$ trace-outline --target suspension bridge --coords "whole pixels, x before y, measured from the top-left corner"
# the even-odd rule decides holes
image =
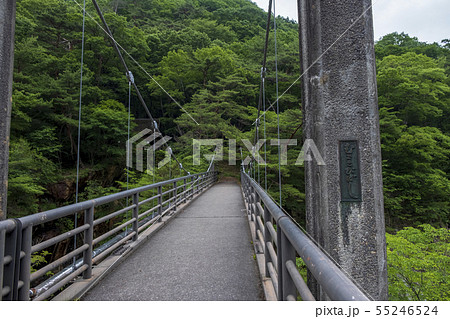
[[[328,296],[334,300],[370,300],[334,263],[278,206],[247,173],[242,172],[241,188],[235,181],[217,182],[217,172],[208,172],[179,178],[16,219],[0,222],[1,262],[2,300],[71,300],[75,299],[88,300],[279,300],[315,300],[296,266],[296,255],[301,257],[319,282]],[[31,274],[31,255],[81,233],[79,247]],[[74,229],[33,245],[33,228],[73,215],[81,212],[83,223]],[[112,202],[132,197],[132,204],[100,218],[94,218],[96,209]],[[103,233],[98,233],[99,226],[121,215],[125,215],[123,223]],[[68,262],[69,266],[47,279],[47,273]],[[156,189],[158,194],[148,197],[143,194],[152,193]],[[72,263],[73,257],[80,255],[79,259]],[[158,204],[148,208],[152,201]]]
[[[316,141],[318,152],[325,158],[322,166],[312,161],[305,163],[307,233],[282,208],[281,197],[277,203],[255,179],[255,158],[250,165],[242,165],[239,181],[222,181],[211,160],[208,171],[192,174],[185,170],[165,141],[170,154],[185,172],[184,176],[82,202],[19,218],[0,221],[0,300],[290,300],[383,300],[387,298],[386,255],[382,198],[381,167],[373,51],[373,34],[370,1],[345,0],[338,4],[299,0],[299,15],[302,74],[291,86],[302,77],[304,124],[305,138]],[[162,135],[146,104],[95,0],[94,4],[103,26],[125,69],[130,88],[134,88],[153,125],[153,131]],[[73,238],[71,249],[57,259],[37,269],[32,269],[32,258],[50,247]],[[255,140],[255,146],[260,138],[259,125],[266,111],[273,107],[279,114],[278,99],[266,109],[263,96],[267,46],[271,14],[268,16]],[[74,228],[39,241],[34,237],[36,229],[68,218],[75,220]],[[338,17],[342,21],[325,30],[316,26]],[[307,279],[300,271],[303,266],[307,268]],[[359,32],[348,32],[352,27],[359,28]],[[279,141],[279,163],[282,145]],[[267,11],[272,12],[272,0]],[[82,75],[80,85],[80,102],[82,86]],[[281,168],[279,182],[281,195]]]

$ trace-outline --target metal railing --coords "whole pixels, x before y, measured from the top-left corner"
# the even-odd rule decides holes
[[[210,171],[202,173],[186,176],[141,187],[55,209],[15,219],[10,219],[0,222],[0,300],[46,300],[80,275],[85,279],[91,278],[93,264],[97,264],[126,242],[131,240],[136,241],[143,230],[161,220],[163,216],[177,210],[177,206],[190,200],[214,183],[217,178],[216,172]],[[81,225],[75,228],[38,243],[34,243],[33,228],[40,225],[76,215],[80,214]],[[31,263],[32,255],[40,252],[61,242],[76,238],[80,245],[73,245],[72,249],[59,258],[31,273]],[[98,206],[115,203],[120,200],[126,201],[125,207],[97,218],[95,212]],[[52,283],[31,288],[32,284],[41,282],[45,279]],[[66,271],[60,272],[46,279],[51,271],[59,271],[62,267],[66,267]],[[81,257],[76,263],[72,261]],[[106,225],[109,220],[110,227]]]
[[[303,301],[311,301],[315,299],[296,267],[296,258],[297,254],[303,260],[310,272],[321,286],[321,288],[331,300],[368,301],[369,299],[333,262],[312,240],[308,238],[298,226],[279,207],[259,185],[247,173],[241,171],[241,183],[250,223],[254,232],[253,236],[256,240],[256,247],[259,253],[264,254],[265,276],[270,278],[278,300],[297,300],[297,291]]]

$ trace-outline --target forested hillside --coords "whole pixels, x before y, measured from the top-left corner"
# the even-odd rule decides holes
[[[244,0],[225,1],[208,0],[204,1],[98,1],[117,41],[150,74],[200,123],[199,127],[179,108],[167,94],[125,55],[146,102],[164,134],[174,138],[173,148],[184,157],[183,164],[187,167],[192,166],[192,136],[207,138],[253,138],[252,124],[255,119],[266,18],[264,12],[251,2]],[[11,160],[9,215],[21,216],[73,201],[77,135],[79,79],[81,47],[81,11],[75,2],[58,0],[20,0],[17,4],[17,16]],[[96,22],[87,17],[82,106],[81,151],[82,170],[80,188],[86,197],[100,195],[106,188],[110,191],[121,189],[117,181],[124,181],[125,157],[125,142],[127,138],[127,118],[128,82],[108,39]],[[278,37],[281,90],[289,85],[298,75],[298,55],[297,24],[280,18],[278,22]],[[300,122],[300,89],[296,87],[281,99],[286,134]],[[267,81],[267,100],[274,101],[273,42],[272,38],[268,64],[270,68]],[[134,92],[131,102],[132,114],[136,119],[148,118]],[[302,202],[294,187],[291,193],[298,205]],[[267,116],[272,119],[267,130],[275,130],[272,113]],[[167,168],[157,173],[159,178],[166,178]],[[88,11],[99,21],[93,7],[89,4]],[[191,173],[204,167],[190,167]],[[149,177],[136,175],[137,180]],[[303,178],[297,173],[297,181]]]
[[[253,140],[259,93],[260,74],[267,17],[263,10],[247,0],[99,0],[99,4],[118,43],[141,65],[141,69],[124,53],[125,58],[152,114],[164,134],[173,138],[170,143],[176,155],[190,172],[202,171],[207,164],[192,166],[192,138],[216,138]],[[414,248],[431,254],[428,244],[435,242],[443,244],[434,250],[436,262],[449,266],[448,232],[450,211],[450,39],[438,44],[427,44],[405,34],[391,33],[376,42],[377,71],[384,178],[386,223],[390,253],[406,249],[400,242],[407,241],[411,248],[407,251],[396,255],[405,259]],[[75,202],[78,114],[82,28],[82,13],[76,1],[54,0],[17,0],[13,101],[11,133],[8,217],[18,217]],[[100,22],[91,3],[87,1],[87,12],[96,19],[86,18],[81,133],[81,157],[80,198],[87,199],[125,189],[125,163],[128,115],[128,81],[108,38],[96,22]],[[299,75],[298,24],[278,16],[277,29],[279,91],[284,92]],[[282,165],[282,194],[284,206],[300,223],[304,222],[304,178],[302,166]],[[280,100],[281,138],[301,139],[301,93],[299,84],[293,86]],[[266,83],[266,106],[275,101],[274,37],[270,33]],[[268,145],[268,190],[274,198],[278,198],[278,162],[277,147]],[[417,294],[416,280],[411,278],[411,287],[405,288],[403,280],[392,293],[396,299],[450,298],[447,293],[430,297]],[[145,127],[147,116],[134,91],[131,97],[132,128],[135,132]],[[429,265],[418,265],[429,273],[436,271],[440,274],[424,282],[449,287],[446,271]],[[267,139],[277,138],[277,114],[272,110],[266,113]],[[157,171],[156,181],[179,175],[179,169],[174,163]],[[131,187],[153,182],[154,176],[131,171]],[[391,258],[390,282],[403,271],[401,260]],[[216,165],[226,175],[238,174],[238,167],[229,167],[225,161]],[[293,165],[301,149],[300,141],[298,146],[289,148],[288,162]],[[195,123],[142,69],[146,70],[199,124]],[[430,293],[437,288],[432,285],[428,288]],[[398,232],[404,227],[414,227]]]

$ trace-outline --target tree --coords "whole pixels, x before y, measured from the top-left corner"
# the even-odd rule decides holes
[[[22,138],[17,141],[12,141],[10,148],[9,175],[8,202],[8,214],[10,218],[15,218],[39,212],[39,197],[46,193],[46,186],[55,182],[58,178],[58,171],[55,165],[49,160],[44,157],[34,149]]]
[[[238,74],[234,74],[220,79],[216,82],[212,82],[206,85],[206,88],[199,91],[193,97],[191,103],[185,105],[185,110],[201,125],[197,125],[185,112],[176,121],[182,132],[185,132],[182,139],[201,138],[219,138],[234,139],[239,138],[242,134],[241,129],[249,128],[256,114],[256,108],[241,104],[238,102],[244,102],[243,97],[249,95],[252,91],[255,96],[255,87],[244,78]]]
[[[417,228],[407,227],[395,234],[396,235],[386,234],[387,246],[388,270],[389,292],[389,300],[422,300],[435,301],[450,300],[450,279],[448,272],[450,268],[450,230],[443,228],[437,229],[425,223]]]
[[[226,43],[231,43],[237,40],[237,36],[235,32],[228,26],[223,25],[217,23],[217,21],[206,19],[196,19],[191,21],[191,28],[197,31],[202,32],[208,35],[211,40],[220,40]]]
[[[423,55],[419,55],[412,52],[409,52],[399,56],[387,56],[377,64],[378,70],[377,76],[378,82],[379,102],[380,106],[391,107],[398,112],[398,116],[408,125],[428,125],[440,127],[444,129],[448,129],[446,118],[450,113],[449,101],[450,95],[450,88],[447,83],[447,78],[444,69],[438,67],[437,63],[432,59]]]
[[[413,52],[417,54],[423,54],[431,58],[436,59],[440,57],[448,54],[448,50],[441,46],[437,43],[429,44],[424,42],[420,42],[417,37],[410,37],[408,34],[402,33],[393,32],[382,37],[375,45],[375,52],[377,59],[382,59],[387,56],[392,55],[398,56],[404,54],[408,52]]]
[[[431,127],[406,127],[399,124],[399,120],[391,113],[385,109],[381,109],[381,131],[385,201],[385,209],[387,226],[415,225],[426,222],[446,227],[450,216],[450,204],[449,200],[450,188],[450,182],[448,178],[450,163],[450,137],[442,133],[439,129]]]
[[[107,158],[110,165],[114,164],[125,163],[127,132],[128,113],[123,104],[113,100],[101,101],[98,105],[90,105],[85,115],[82,135],[83,141],[83,153],[87,155],[92,165],[103,159]],[[130,129],[133,130],[134,127],[133,116],[131,120],[133,124]]]

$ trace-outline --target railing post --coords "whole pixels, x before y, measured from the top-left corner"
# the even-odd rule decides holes
[[[240,178],[242,190],[244,191],[245,186],[245,182],[243,173],[241,170],[240,174]]]
[[[265,268],[265,276],[268,277],[270,276],[268,269],[267,264],[270,260],[274,265],[275,261],[271,260],[269,252],[267,248],[267,243],[272,243],[272,238],[268,228],[267,222],[271,220],[271,215],[269,211],[265,205],[264,210],[264,234],[263,232],[264,238],[264,242],[265,240],[264,247]]]
[[[255,199],[254,194],[255,196],[256,192],[253,186],[251,186],[250,199],[250,219],[255,222],[256,222],[255,217],[254,219],[255,209]]]
[[[134,218],[135,219],[132,225],[133,229],[133,230],[135,233],[132,239],[134,241],[136,241],[138,238],[138,230],[139,202],[139,193],[135,193],[134,195],[133,193],[133,205],[135,205],[132,212],[132,218]]]
[[[162,221],[162,204],[163,200],[162,195],[162,186],[158,186],[158,206],[159,204],[158,211],[158,215],[161,216],[161,218],[159,220],[160,223]]]
[[[246,200],[249,205],[250,204],[250,200],[251,186],[248,180],[247,179],[245,188]]]
[[[173,211],[176,212],[177,206],[177,182],[175,182],[177,181],[173,182],[173,189],[175,190],[173,190],[174,206]]]
[[[193,180],[192,189],[192,199],[195,196],[196,192],[196,186],[198,183],[199,179],[198,178],[200,177],[196,176],[195,180]]]
[[[296,265],[296,253],[294,248],[280,227],[278,226],[280,228],[279,231],[281,234],[281,241],[280,246],[282,247],[281,252],[281,256],[279,255],[278,259],[282,261],[281,269],[279,267],[277,272],[282,273],[281,280],[278,285],[281,286],[281,296],[279,296],[279,300],[287,300],[288,296],[291,295],[296,299],[297,297],[297,291],[294,283],[290,275],[286,266],[287,261],[292,260]]]
[[[5,243],[4,256],[11,256],[12,260],[4,267],[3,279],[3,286],[10,288],[9,293],[5,295],[2,299],[3,300],[11,301],[14,300],[13,291],[14,281],[14,277],[16,266],[15,267],[16,262],[17,237],[18,227],[17,220],[14,220],[15,224],[16,224],[13,230],[8,233],[5,233]]]
[[[277,264],[278,286],[278,290],[277,294],[278,300],[279,301],[283,300],[283,279],[282,264],[283,246],[281,243],[282,232],[281,228],[279,224],[279,220],[277,220],[276,224],[277,244]]]
[[[186,193],[187,185],[186,187],[187,181],[187,180],[185,177],[183,180],[184,185],[183,186],[183,203],[186,203],[187,194]]]
[[[243,178],[241,180],[243,193],[244,199],[244,201],[247,201],[247,197],[246,182],[244,175]]]
[[[4,259],[5,251],[6,234],[6,230],[1,230],[1,227],[0,229],[0,301],[2,300],[3,280]]]
[[[243,175],[242,183],[244,199],[247,204],[248,202],[248,197],[247,192],[248,194],[247,187],[247,181],[245,175]]]
[[[263,231],[259,226],[258,220],[257,218],[259,214],[259,210],[257,204],[258,203],[260,202],[260,198],[258,192],[257,194],[256,189],[254,195],[255,201],[253,205],[254,213],[255,231],[256,238],[258,238],[258,230]],[[261,248],[263,248],[262,246]],[[264,243],[263,244],[264,246]]]
[[[191,188],[190,193],[190,199],[192,199],[194,195],[194,187],[195,187],[193,183],[194,183],[194,176],[191,176],[191,185],[190,190]]]
[[[83,272],[83,279],[90,279],[92,276],[92,260],[93,242],[93,238],[94,216],[94,206],[89,207],[91,208],[85,210],[85,224],[89,224],[89,228],[84,231],[84,242],[89,245],[89,248],[83,252],[83,263],[89,267]]]
[[[258,206],[261,206],[261,200],[259,195],[255,190],[255,200],[254,209],[255,213],[254,217],[255,229],[255,237],[260,245],[260,248],[259,253],[262,254],[266,251],[264,235],[265,231],[264,226],[261,230],[260,224],[258,220],[258,215],[259,217],[262,222],[262,218],[260,210]],[[260,238],[260,236],[258,232],[260,232],[262,236]],[[262,242],[260,239],[262,237]]]
[[[251,213],[251,201],[250,194],[251,190],[250,189],[250,185],[247,189],[246,193],[247,209],[248,207],[247,214],[248,215],[252,214]]]
[[[20,265],[19,281],[22,281],[23,283],[22,287],[18,291],[18,300],[27,301],[31,298],[29,296],[30,284],[31,257],[32,235],[32,226],[30,225],[22,230],[21,251],[25,252],[24,253],[24,257],[19,261]]]

